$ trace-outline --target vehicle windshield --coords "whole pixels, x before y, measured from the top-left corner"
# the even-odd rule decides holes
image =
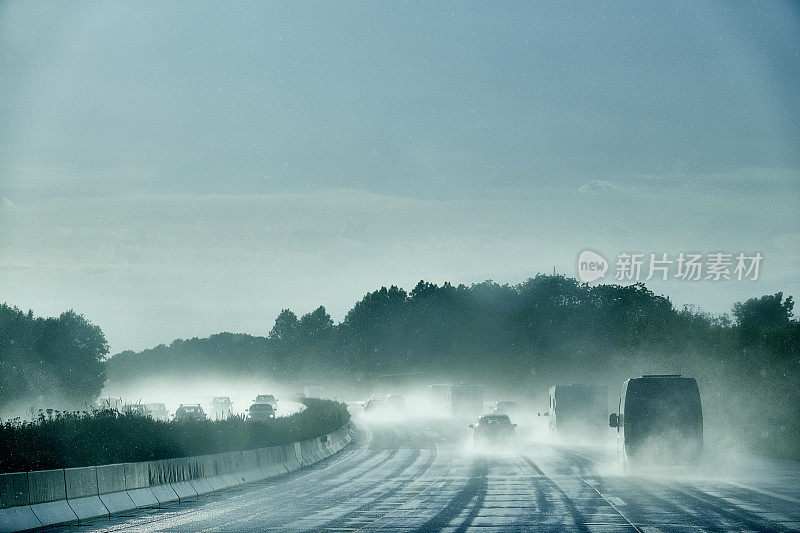
[[[503,415],[501,416],[483,416],[478,419],[478,424],[483,425],[511,425],[510,417]]]

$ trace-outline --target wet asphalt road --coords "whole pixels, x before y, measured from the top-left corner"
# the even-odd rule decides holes
[[[199,501],[100,520],[91,524],[58,529],[67,531],[310,531],[800,531],[800,463],[755,458],[733,463],[727,457],[713,457],[701,467],[624,474],[617,465],[612,449],[523,441],[516,449],[497,454],[475,454],[469,447],[469,431],[464,424],[434,420],[422,423],[372,423],[362,427],[359,439],[333,458],[290,475],[203,497]]]

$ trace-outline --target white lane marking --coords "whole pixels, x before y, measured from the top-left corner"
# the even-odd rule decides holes
[[[444,476],[444,471],[436,477],[423,489],[412,494],[408,499],[379,517],[353,531],[362,531],[366,528],[371,526],[380,520],[386,519],[388,517],[401,510],[411,502],[416,500],[436,485]],[[432,467],[440,456],[439,452],[434,442],[433,447],[433,462],[428,468]]]
[[[626,505],[624,501],[617,497],[609,496],[605,498],[608,500],[606,501],[608,501],[619,507],[623,507]]]
[[[642,533],[642,530],[630,521],[618,508],[618,506],[625,506],[624,502],[620,499],[615,497],[605,497],[596,487],[577,472],[575,465],[570,465],[571,470],[574,472],[575,476],[597,493],[632,529],[638,533]],[[596,461],[573,450],[566,452],[576,455],[592,462]],[[544,475],[554,483],[553,478],[557,476]],[[569,476],[560,476],[563,477],[571,477]]]
[[[318,529],[326,523],[332,520],[348,514],[351,511],[346,508],[344,514],[341,513],[341,506],[339,506],[337,511],[333,511],[330,516],[326,516],[326,512],[331,513],[330,508],[323,511],[318,511],[312,516],[305,517],[299,520],[291,521],[280,526],[283,530],[300,529]],[[213,532],[226,529],[232,524],[236,524],[253,521],[266,514],[274,512],[274,509],[271,508],[266,510],[249,515],[235,521],[206,528],[198,531],[209,532]],[[359,451],[364,452],[369,451],[369,445],[373,440],[372,430],[364,426],[363,430],[368,434],[369,439]],[[366,494],[373,493],[379,490],[382,485],[397,483],[395,480],[385,481],[369,490]],[[353,500],[354,509],[368,501],[368,497],[362,496]],[[392,451],[399,452],[410,451],[405,448],[398,448]],[[418,463],[419,458],[406,468],[407,469]],[[432,452],[432,456],[435,460],[436,454],[435,446]],[[346,530],[355,531],[353,528],[345,528]],[[359,476],[354,476],[349,482],[357,478]],[[398,435],[396,431],[392,430],[395,435]],[[391,450],[387,449],[382,452],[388,452]],[[325,490],[339,490],[333,488]],[[324,490],[321,494],[325,494]]]
[[[581,476],[577,477],[582,481],[598,494],[609,506],[611,506],[614,511],[616,511],[619,516],[638,533],[642,533],[642,530],[640,529],[634,524],[619,510],[617,506],[624,506],[624,502],[620,499],[615,497],[607,497],[600,493],[598,489]],[[617,504],[611,502],[616,500]]]
[[[770,491],[754,487],[740,483],[731,481],[725,481],[725,483],[732,485],[764,495],[800,505],[800,499],[795,498],[783,495]]]

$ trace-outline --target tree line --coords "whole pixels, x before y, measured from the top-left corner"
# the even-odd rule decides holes
[[[164,371],[183,374],[197,372],[250,373],[294,379],[311,379],[337,372],[363,379],[413,370],[433,374],[446,373],[456,379],[472,380],[517,377],[585,364],[595,366],[624,364],[643,354],[652,354],[660,367],[697,356],[708,360],[720,356],[760,371],[797,372],[800,349],[800,325],[793,315],[793,301],[779,293],[735,304],[730,315],[710,315],[689,306],[677,309],[667,297],[656,295],[642,284],[589,286],[561,275],[540,275],[515,286],[488,281],[470,286],[419,282],[410,293],[395,286],[367,293],[337,325],[322,306],[300,317],[289,309],[282,310],[266,337],[221,332],[204,339],[179,340],[140,352],[124,351],[109,360],[109,372],[112,379]]]
[[[231,376],[258,376],[288,383],[345,383],[366,393],[377,384],[398,384],[396,376],[410,374],[427,381],[473,381],[537,402],[552,383],[591,381],[609,384],[612,397],[624,379],[645,373],[679,373],[697,376],[710,420],[746,429],[752,438],[766,442],[786,433],[797,433],[800,416],[800,323],[793,315],[793,300],[779,292],[735,304],[729,314],[711,315],[690,306],[676,308],[668,298],[653,293],[644,284],[588,286],[564,275],[539,275],[515,286],[488,281],[470,286],[420,282],[409,292],[396,286],[384,287],[363,296],[337,325],[322,306],[302,316],[284,308],[265,336],[225,333],[174,342],[138,352],[124,351],[101,363],[107,349],[101,331],[70,311],[57,319],[39,319],[7,306],[0,308],[0,363],[3,377],[0,401],[45,389],[51,376],[74,397],[86,398],[100,391],[104,364],[109,384],[122,384],[156,375],[185,379],[212,374]],[[72,328],[78,333],[73,336],[64,334]]]
[[[800,323],[793,315],[793,300],[779,292],[735,304],[729,314],[712,315],[691,306],[676,308],[668,298],[653,293],[644,284],[590,286],[563,275],[539,275],[515,286],[488,281],[470,286],[420,282],[409,292],[393,285],[366,294],[337,325],[323,307],[301,316],[286,308],[281,312],[266,337],[224,333],[201,339],[181,340],[137,353],[124,351],[109,360],[109,379],[122,381],[156,372],[184,377],[211,372],[236,375],[257,375],[289,382],[343,383],[363,393],[400,384],[403,374],[429,382],[478,381],[497,391],[542,403],[548,387],[555,383],[590,382],[608,385],[612,398],[625,378],[650,373],[694,375],[701,385],[709,430],[718,430],[721,439],[745,438],[748,446],[787,456],[798,457],[800,418]]]
[[[0,407],[16,401],[36,402],[37,398],[51,404],[55,399],[62,405],[78,408],[95,401],[103,387],[105,379],[105,358],[109,351],[105,337],[101,329],[70,309],[57,317],[42,318],[34,316],[32,311],[25,312],[6,304],[0,304]]]

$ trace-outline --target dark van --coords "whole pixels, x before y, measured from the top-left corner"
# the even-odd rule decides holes
[[[618,455],[623,462],[652,462],[658,464],[679,464],[696,460],[703,450],[703,417],[699,389],[695,379],[676,375],[645,375],[639,378],[631,378],[624,383],[619,405],[619,412],[609,416],[609,425],[618,429]]]

